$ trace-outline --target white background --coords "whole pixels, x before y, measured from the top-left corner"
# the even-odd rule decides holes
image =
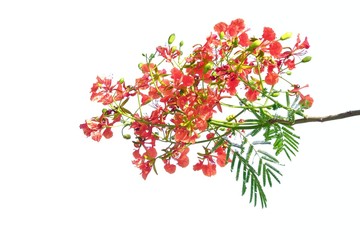
[[[100,113],[102,106],[89,101],[89,90],[97,74],[111,75],[131,81],[140,75],[136,65],[142,61],[141,53],[151,53],[157,45],[165,44],[169,35],[174,32],[179,40],[184,40],[188,50],[194,43],[202,43],[220,20],[228,23],[235,18],[243,18],[253,34],[259,36],[264,26],[272,27],[279,35],[289,31],[309,38],[313,60],[296,71],[293,76],[300,83],[310,83],[307,91],[316,99],[309,115],[326,115],[360,108],[359,47],[359,15],[356,1],[243,1],[154,1],[97,1],[1,1],[0,6],[0,102],[1,106],[0,185],[0,239],[190,239],[360,239],[358,228],[360,211],[359,202],[359,150],[360,118],[356,117],[333,122],[300,124],[296,129],[301,138],[300,152],[292,162],[287,162],[283,170],[282,184],[266,189],[269,205],[267,209],[255,208],[248,203],[248,196],[241,197],[241,186],[227,168],[223,169],[214,177],[208,178],[190,168],[181,169],[172,176],[163,172],[158,176],[151,172],[146,182],[132,164],[132,144],[116,133],[113,139],[97,143],[85,137],[79,127],[84,120]]]

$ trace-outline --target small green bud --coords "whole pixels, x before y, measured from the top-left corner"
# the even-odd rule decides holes
[[[281,40],[286,40],[290,38],[291,38],[292,34],[291,32],[287,32],[281,36],[280,39]]]
[[[227,130],[223,127],[220,127],[219,129],[220,131],[224,131]]]
[[[262,41],[258,39],[253,42],[252,43],[248,48],[247,51],[252,51],[259,46],[261,46],[259,45],[263,42]]]
[[[231,122],[233,119],[234,121],[235,116],[234,115],[230,115],[226,117],[226,121]]]
[[[120,78],[119,82],[120,84],[124,83],[124,78]]]
[[[181,48],[184,44],[184,42],[182,41],[180,41],[179,45]]]
[[[141,71],[142,69],[142,65],[144,64],[140,63],[139,62],[138,67]]]
[[[212,69],[214,65],[213,62],[208,62],[204,67],[204,73],[206,73],[211,69]]]
[[[290,76],[292,73],[291,71],[287,71],[286,74]]]
[[[277,97],[281,94],[280,93],[279,91],[275,91],[270,95],[273,97]]]
[[[172,44],[174,42],[175,38],[175,34],[174,33],[170,35],[168,39],[168,44]]]
[[[129,134],[123,134],[123,138],[126,139],[131,139],[131,135]]]
[[[224,31],[223,33],[222,31],[219,35],[220,39],[223,39],[225,35]]]
[[[311,56],[307,56],[303,58],[301,62],[305,63],[311,61],[312,57]]]
[[[172,46],[171,48],[171,52],[173,52],[177,50],[177,47],[176,46]]]
[[[102,112],[104,115],[107,111],[107,109],[103,108],[102,111]]]

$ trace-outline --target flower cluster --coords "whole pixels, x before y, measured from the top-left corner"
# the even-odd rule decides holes
[[[91,136],[93,140],[99,141],[101,137],[110,138],[113,134],[111,129],[117,124],[133,129],[133,164],[140,169],[144,180],[153,169],[156,173],[156,161],[161,161],[166,172],[174,173],[177,167],[186,168],[190,163],[188,154],[191,145],[203,143],[203,152],[198,152],[198,162],[193,164],[193,170],[201,171],[207,176],[215,175],[217,166],[223,167],[231,161],[230,156],[229,142],[224,140],[233,137],[237,134],[241,135],[248,129],[257,129],[274,115],[268,110],[282,108],[300,115],[313,104],[313,100],[309,95],[305,95],[300,92],[306,85],[293,84],[285,78],[298,64],[310,61],[310,57],[303,57],[309,47],[308,39],[301,40],[299,34],[293,47],[284,47],[282,42],[292,37],[289,32],[278,38],[272,28],[265,27],[262,36],[258,38],[249,36],[249,30],[242,19],[237,19],[228,24],[222,22],[215,25],[214,30],[206,39],[205,44],[197,44],[190,55],[182,57],[183,41],[177,46],[173,45],[175,38],[174,33],[169,37],[167,46],[159,46],[153,54],[145,55],[146,61],[138,66],[142,74],[133,85],[126,85],[122,79],[113,85],[111,79],[98,77],[91,90],[91,100],[108,106],[99,117],[93,118],[80,125],[86,136]],[[222,113],[224,107],[241,110],[223,120],[215,120],[214,117]],[[298,99],[294,108],[274,99],[284,93],[287,99],[291,97]],[[138,105],[134,111],[124,108],[130,99],[135,99]],[[256,121],[246,120],[246,113],[250,113],[257,117]],[[259,110],[263,114],[267,119],[260,119]],[[166,145],[159,152],[159,144]],[[128,134],[122,134],[126,138],[131,138]],[[285,84],[287,89],[279,88]]]

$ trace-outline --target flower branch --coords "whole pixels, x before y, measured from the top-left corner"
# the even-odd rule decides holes
[[[290,121],[283,119],[270,119],[268,122],[271,124],[277,123],[291,125],[306,123],[313,122],[325,122],[329,121],[338,120],[355,116],[360,116],[360,110],[354,110],[350,111],[344,112],[337,114],[331,115],[318,117],[312,116],[302,118],[294,120],[295,121]]]

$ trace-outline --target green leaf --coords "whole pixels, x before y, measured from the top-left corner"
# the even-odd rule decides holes
[[[222,145],[223,145],[223,144],[225,140],[224,138],[220,138],[220,139],[214,146],[211,150],[211,154],[212,153]]]
[[[270,187],[272,187],[272,183],[271,178],[269,171],[266,172],[266,173],[268,181]]]
[[[297,145],[293,145],[295,144],[288,139],[285,139],[284,143],[286,144],[283,146],[287,146],[288,148],[292,147],[291,148],[293,151],[298,152],[298,149]]]
[[[259,128],[255,128],[254,130],[250,132],[250,135],[253,136],[257,135],[261,130],[262,129],[260,126]]]
[[[268,161],[275,163],[279,163],[279,161],[274,157],[270,154],[265,151],[261,150],[259,150],[257,151],[263,155],[262,158]]]
[[[231,146],[229,146],[227,147],[226,158],[226,164],[228,160],[229,159],[231,151]]]
[[[232,173],[232,171],[233,171],[236,160],[237,154],[239,153],[235,152],[233,155],[230,169]]]
[[[271,169],[281,176],[282,176],[282,173],[277,169],[273,166],[269,164],[265,163],[267,164],[263,164],[267,166],[265,167],[269,167],[267,168]]]
[[[245,161],[248,162],[249,162],[249,160],[251,156],[254,149],[253,145],[250,145],[248,149],[248,150]]]
[[[290,101],[289,92],[286,92],[286,102],[288,109],[290,106]]]
[[[282,130],[289,134],[290,135],[296,138],[300,139],[300,136],[297,135],[288,129],[294,130],[294,128],[290,126],[286,125],[283,125]]]
[[[250,201],[249,202],[251,203],[253,198],[254,192],[254,187],[255,189],[254,183],[254,179],[252,176],[251,180],[250,191]]]
[[[291,152],[293,156],[297,156],[296,155],[293,151],[288,145],[284,145],[284,150],[286,151],[284,152],[289,151]]]
[[[262,174],[263,178],[263,185],[266,186],[266,179],[267,171],[266,164],[264,164],[263,167],[263,176]]]
[[[240,173],[241,163],[240,157],[239,159],[237,167],[236,176],[236,181],[238,181]]]
[[[279,179],[277,177],[272,171],[268,171],[268,172],[273,178],[274,179],[280,184],[281,183]]]
[[[246,193],[247,187],[246,188],[246,183],[247,182],[243,181],[242,190],[242,196]]]
[[[257,173],[260,177],[262,168],[263,163],[262,160],[264,159],[260,158],[258,166],[258,170]]]

